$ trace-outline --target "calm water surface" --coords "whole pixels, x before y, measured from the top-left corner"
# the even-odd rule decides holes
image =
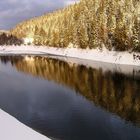
[[[69,63],[55,59],[44,57],[4,56],[0,56],[0,108],[7,112],[28,126],[41,133],[55,140],[140,140],[140,75],[135,76],[121,73],[108,71],[104,72],[102,68],[98,69],[75,64]]]

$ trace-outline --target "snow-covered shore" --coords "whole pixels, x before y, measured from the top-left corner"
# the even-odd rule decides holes
[[[82,49],[69,47],[67,48],[57,48],[53,47],[35,46],[1,46],[0,49],[0,55],[15,54],[47,54],[52,55],[69,57],[90,60],[103,62],[117,64],[123,65],[127,65],[140,66],[140,53],[136,53],[132,52],[133,53],[126,52],[122,52],[110,51],[104,48],[102,50],[98,49]]]
[[[50,139],[38,133],[21,123],[17,120],[5,112],[0,109],[0,139],[3,140],[50,140]]]

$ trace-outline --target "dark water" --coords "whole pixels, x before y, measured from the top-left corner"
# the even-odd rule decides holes
[[[26,58],[22,56],[18,57],[12,57],[0,56],[0,108],[7,112],[28,126],[41,133],[53,139],[68,140],[140,140],[140,76],[128,75],[121,73],[108,71],[104,72],[102,68],[98,69],[94,68],[87,68],[86,66],[73,64],[51,58],[39,57]]]

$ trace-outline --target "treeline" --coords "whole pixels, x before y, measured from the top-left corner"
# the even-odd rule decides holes
[[[32,57],[27,59],[21,56],[19,57],[6,57],[2,56],[4,57],[0,57],[1,61],[5,63],[9,62],[10,61],[13,66],[18,70],[32,75],[46,79],[68,87],[74,90],[77,94],[81,94],[82,95],[86,98],[91,101],[98,106],[99,106],[105,109],[110,112],[114,113],[118,115],[124,119],[140,126],[140,97],[139,93],[140,89],[140,77],[134,78],[136,77],[132,77],[119,73],[111,73],[110,71],[103,73],[102,69],[98,69],[88,68],[84,66],[77,65],[66,63],[68,62],[60,61],[55,59],[51,59],[42,57]]]
[[[22,39],[18,39],[18,38],[10,34],[6,33],[0,33],[0,45],[21,45],[23,43]]]
[[[120,50],[122,51],[127,50],[136,51],[140,51],[140,1],[138,0],[81,0],[80,2],[70,6],[64,9],[32,19],[19,24],[10,32],[14,35],[21,37],[34,37],[34,44],[39,45],[46,45],[58,47],[67,47],[71,42],[75,46],[81,48],[93,48],[100,47],[104,46],[111,50]]]

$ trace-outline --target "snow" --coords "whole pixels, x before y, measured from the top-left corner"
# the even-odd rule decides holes
[[[45,54],[61,56],[69,57],[74,58],[78,58],[88,60],[98,61],[103,62],[117,64],[123,65],[127,65],[140,66],[140,53],[136,53],[132,52],[131,53],[127,51],[123,52],[110,51],[104,48],[102,50],[98,49],[83,49],[70,47],[64,48],[59,48],[43,46],[26,46],[22,45],[24,46],[1,46],[0,49],[0,55],[9,54]]]
[[[21,123],[17,120],[2,110],[0,108],[0,139],[3,140],[48,140],[50,139],[38,133]]]
[[[87,68],[100,69],[101,69],[103,73],[107,72],[109,71],[113,73],[116,72],[124,74],[130,76],[136,77],[138,76],[139,78],[140,74],[140,66],[132,65],[122,65],[116,64],[118,65],[111,63],[107,63],[101,62],[99,63],[98,61],[88,60],[75,58],[67,57],[53,56],[49,56],[49,57],[64,61],[68,63],[70,65],[68,66],[79,65],[86,66]],[[30,57],[31,60],[34,57]],[[28,63],[32,60],[28,61],[27,59]],[[43,57],[45,57],[44,55]],[[46,57],[48,57],[47,55]]]
[[[25,45],[32,44],[33,44],[34,39],[32,38],[24,38],[23,40]]]

